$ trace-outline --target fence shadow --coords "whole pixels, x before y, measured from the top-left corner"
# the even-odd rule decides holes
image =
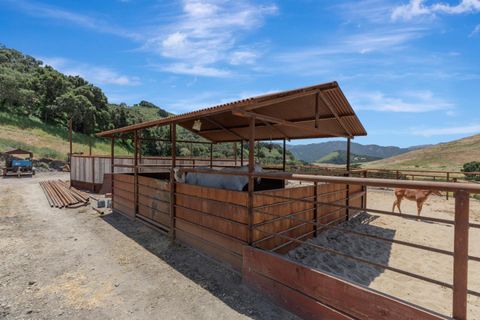
[[[326,229],[315,238],[310,239],[303,244],[288,253],[287,257],[292,260],[314,268],[343,278],[363,285],[367,286],[384,271],[384,269],[321,250],[308,245],[308,243],[314,244],[335,250],[348,255],[360,258],[383,265],[388,265],[392,247],[392,243],[344,232],[340,230],[330,229]],[[394,239],[396,231],[392,229],[384,228],[369,224],[378,218],[377,216],[362,212],[350,220],[339,225],[338,227],[369,234],[389,239]]]
[[[192,248],[176,243],[169,245],[170,238],[166,235],[147,226],[139,221],[134,221],[115,212],[101,216],[104,221],[168,264],[176,270],[212,294],[234,310],[253,319],[297,319],[296,317],[269,302],[266,298],[243,285],[241,275],[233,271],[221,263],[200,254]]]

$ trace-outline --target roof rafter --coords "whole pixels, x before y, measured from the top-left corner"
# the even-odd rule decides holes
[[[251,118],[255,118],[262,121],[266,121],[271,123],[275,123],[280,125],[298,128],[303,130],[310,131],[316,133],[324,133],[320,129],[313,127],[306,126],[298,123],[270,116],[259,114],[254,112],[250,112],[241,110],[232,110],[232,114],[243,117]],[[345,137],[345,135],[336,135],[334,136]]]
[[[319,92],[318,95],[319,97],[322,101],[327,107],[330,111],[335,117],[338,122],[344,130],[348,135],[349,138],[352,138],[353,136],[349,129],[346,127],[342,120],[339,116],[336,110],[332,106],[328,100],[323,96],[322,92]]]

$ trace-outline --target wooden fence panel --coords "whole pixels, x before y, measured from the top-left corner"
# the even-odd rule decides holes
[[[244,276],[244,280],[247,284],[268,294],[275,302],[288,308],[306,319],[348,319],[352,317],[358,319],[413,320],[421,319],[428,320],[434,320],[445,319],[445,317],[432,313],[388,296],[357,285],[305,266],[288,260],[280,256],[268,253],[245,245],[243,253],[243,265],[242,272]],[[294,299],[301,302],[301,306],[292,308],[291,304]],[[303,307],[307,310],[298,310]]]
[[[281,189],[270,191],[254,192],[254,211],[253,222],[255,226],[253,230],[253,242],[265,239],[255,245],[265,249],[272,249],[277,248],[278,252],[287,252],[299,245],[281,237],[272,237],[271,234],[281,232],[283,236],[305,240],[313,235],[313,225],[294,219],[289,219],[289,216],[294,218],[312,222],[314,221],[314,207],[313,203],[294,200],[282,199],[287,198],[314,201],[314,186],[305,186],[301,187]],[[278,198],[272,197],[273,196],[278,196]]]

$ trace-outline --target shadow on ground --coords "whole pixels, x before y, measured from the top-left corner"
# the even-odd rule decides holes
[[[314,238],[309,240],[297,248],[288,253],[287,257],[292,260],[360,284],[367,286],[376,278],[383,273],[385,269],[362,262],[351,259],[344,256],[329,252],[324,251],[311,245],[312,244],[334,250],[343,254],[355,257],[379,264],[384,265],[388,265],[391,253],[392,243],[387,241],[380,240],[354,234],[335,229],[328,229]],[[335,227],[363,233],[388,239],[394,239],[396,231],[392,229],[384,228],[369,224],[378,218],[377,216],[362,212],[350,220],[342,223]]]
[[[175,243],[167,246],[161,245],[171,241],[168,236],[147,226],[141,222],[127,218],[116,212],[102,216],[103,220],[150,252],[170,265],[176,270],[208,291],[234,310],[254,319],[298,319],[282,309],[275,306],[264,297],[243,285],[241,275],[233,271],[226,266],[203,255],[191,248]]]

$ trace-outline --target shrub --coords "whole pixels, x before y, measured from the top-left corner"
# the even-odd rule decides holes
[[[480,162],[478,161],[472,161],[474,162],[469,162],[464,164],[463,167],[462,172],[464,172],[465,176],[465,177],[467,180],[471,180],[480,181],[480,174],[465,174],[465,173],[472,172],[480,172]]]

